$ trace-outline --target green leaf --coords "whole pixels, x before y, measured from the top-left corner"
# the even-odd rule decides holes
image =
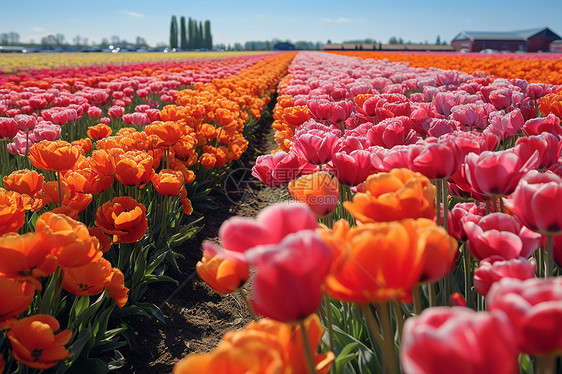
[[[534,374],[534,370],[533,363],[529,355],[525,354],[520,354],[519,357],[520,374]]]

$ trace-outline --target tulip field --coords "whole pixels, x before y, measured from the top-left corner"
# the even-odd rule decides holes
[[[166,323],[167,316],[150,296],[150,290],[162,283],[190,282],[195,274],[208,285],[208,293],[233,294],[249,315],[243,329],[222,332],[219,344],[173,358],[169,370],[175,374],[208,373],[364,374],[403,373],[553,374],[562,371],[562,73],[560,54],[479,56],[454,54],[358,52],[272,52],[247,54],[114,54],[102,59],[60,54],[41,59],[0,56],[0,345],[0,373],[105,373],[126,368],[130,350],[143,328],[130,321],[143,316],[145,323]],[[204,230],[230,171],[250,167],[253,181],[271,189],[282,201],[246,216],[234,216],[221,223],[217,239]],[[270,121],[272,152],[255,156],[256,140]],[[190,269],[179,269],[197,235],[205,238]],[[173,339],[182,340],[181,328]]]

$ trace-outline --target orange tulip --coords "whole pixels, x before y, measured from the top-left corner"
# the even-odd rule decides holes
[[[364,185],[364,193],[357,193],[353,198],[352,202],[344,202],[344,207],[354,216],[356,220],[362,223],[392,221],[408,218],[425,218],[434,219],[436,210],[435,199],[435,188],[428,178],[419,173],[413,172],[407,169],[394,169],[389,173],[380,173],[369,176]]]
[[[71,143],[74,146],[80,147],[79,148],[82,155],[85,155],[91,152],[93,148],[93,145],[91,139],[87,138],[82,139],[76,140]]]
[[[83,168],[83,169],[67,171],[64,176],[64,181],[69,185],[73,186],[77,192],[89,194],[98,194],[110,188],[114,179],[111,175],[104,175],[92,168]]]
[[[111,135],[112,133],[112,129],[108,126],[104,124],[99,124],[94,126],[90,126],[88,130],[87,129],[87,134],[89,138],[95,141],[105,138]]]
[[[97,227],[89,227],[88,230],[90,235],[97,238],[100,244],[100,249],[102,253],[106,253],[111,247],[112,243],[111,238],[105,234],[105,232],[101,229]]]
[[[300,202],[306,203],[311,209],[317,217],[322,217],[332,212],[335,208],[339,199],[339,184],[337,179],[332,177],[328,172],[320,171],[315,173],[302,176],[289,182],[288,189],[293,199]]]
[[[58,171],[65,171],[73,168],[80,155],[80,148],[72,145],[67,142],[59,140],[60,141],[42,141],[33,145],[29,150],[29,158],[32,164],[38,169]]]
[[[37,288],[37,284],[26,280],[21,280],[10,278],[0,277],[0,293],[2,296],[0,299],[0,329],[4,329],[10,326],[16,316],[21,313],[27,310],[33,299]]]
[[[125,197],[116,197],[110,202],[105,203],[97,210],[95,225],[108,234],[113,235],[113,243],[132,243],[141,239],[144,235],[148,226],[146,215],[146,207],[131,197],[123,196]]]
[[[444,277],[454,268],[456,260],[459,254],[457,240],[448,234],[444,228],[436,225],[434,221],[427,219],[418,219],[417,224],[419,237],[418,241],[418,245],[424,248],[424,258],[420,281],[425,282],[433,282]]]
[[[53,213],[60,215],[65,215],[74,220],[78,221],[79,219],[79,212],[75,209],[67,205],[61,205],[49,211]]]
[[[68,268],[63,268],[63,276],[61,286],[67,291],[72,294],[79,296],[92,296],[101,293],[109,283],[112,272],[112,264],[101,256],[101,251],[99,255],[91,262],[83,266]]]
[[[334,262],[331,270],[326,279],[327,293],[339,300],[360,303],[366,303],[386,301],[394,299],[408,300],[411,295],[411,289],[419,281],[424,264],[424,255],[425,247],[418,245],[419,237],[416,220],[408,220],[379,223],[371,223],[358,226],[349,231],[345,241],[340,243],[343,249],[341,254]]]
[[[177,122],[169,121],[164,122],[160,121],[156,121],[151,124],[144,127],[144,132],[148,135],[157,135],[163,142],[161,146],[165,148],[169,147],[177,142],[183,134],[184,132],[182,128]]]
[[[18,193],[4,190],[5,189],[0,188],[0,235],[11,232],[15,232],[21,228],[25,222],[25,211],[23,196]]]
[[[36,232],[38,237],[42,244],[49,247],[52,254],[58,258],[60,267],[74,267],[83,266],[91,262],[99,254],[99,242],[96,238],[89,235],[88,229],[84,224],[65,215],[48,212],[41,215],[38,219],[36,225]]]
[[[56,334],[54,332],[60,329],[60,324],[55,318],[49,315],[39,314],[24,318],[14,323],[6,335],[11,344],[13,357],[18,361],[29,367],[37,369],[47,369],[53,367],[59,362],[65,360],[70,357],[70,353],[64,346],[70,342],[73,333],[69,330],[64,330]]]
[[[33,197],[41,190],[44,178],[43,174],[40,174],[35,171],[31,171],[27,169],[17,170],[13,172],[9,175],[3,177],[3,186],[7,189],[13,191]]]
[[[38,239],[35,233],[28,233],[21,235],[14,233],[11,233],[0,236],[0,276],[16,278],[22,276],[45,277],[54,272],[57,267],[57,258],[50,254],[50,248],[43,245]]]
[[[90,159],[90,163],[91,167],[101,175],[105,175],[110,176],[114,175],[115,169],[116,159],[119,159],[120,155],[124,154],[125,152],[118,148],[114,148],[109,150],[99,149],[93,152]]]
[[[233,292],[240,288],[249,278],[249,268],[248,264],[239,261],[224,259],[205,251],[202,258],[196,265],[196,270],[198,274],[210,287],[216,291],[224,294],[228,294]]]
[[[129,151],[118,157],[115,166],[115,178],[124,185],[129,186],[139,186],[142,188],[149,182],[154,174],[153,163],[153,157],[142,151]]]
[[[562,93],[553,93],[539,99],[539,103],[538,110],[546,116],[551,113],[560,118],[562,118]]]
[[[162,169],[158,174],[154,174],[152,178],[152,183],[158,193],[162,195],[168,195],[175,196],[179,194],[182,187],[183,187],[184,183],[183,175],[180,171],[176,171],[171,169]]]
[[[257,322],[250,323],[243,331],[227,333],[220,344],[214,351],[204,354],[191,354],[187,356],[174,367],[173,374],[208,373],[230,373],[235,374],[256,373],[279,374],[286,373],[303,374],[307,373],[307,367],[300,326],[278,322],[265,317]],[[318,374],[326,374],[330,371],[334,357],[334,353],[318,354],[314,348],[318,346],[324,333],[317,314],[312,314],[304,322],[310,346],[313,347],[313,359],[315,363],[315,368]]]
[[[121,308],[127,303],[128,299],[128,293],[129,289],[125,287],[124,282],[124,276],[122,272],[117,268],[113,268],[112,273],[109,284],[107,287],[110,297],[113,298],[119,308]]]

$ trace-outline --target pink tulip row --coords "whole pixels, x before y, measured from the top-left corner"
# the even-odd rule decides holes
[[[36,71],[0,76],[0,98],[0,139],[15,140],[8,145],[8,151],[13,154],[18,153],[22,155],[35,143],[44,140],[58,140],[61,133],[61,127],[83,119],[87,121],[108,124],[113,120],[119,119],[128,124],[143,126],[160,119],[159,115],[160,103],[173,103],[177,97],[178,89],[198,82],[207,83],[214,79],[233,75],[269,56],[259,55],[217,60],[209,60],[198,62],[169,62],[157,64],[145,64],[80,68]]]
[[[562,131],[559,118],[553,115],[541,116],[537,109],[540,98],[561,88],[553,85],[530,83],[518,79],[508,80],[453,71],[412,68],[405,64],[312,53],[299,53],[290,68],[291,80],[279,92],[294,102],[293,109],[301,113],[300,118],[287,108],[279,108],[276,128],[294,134],[283,144],[289,150],[258,157],[253,173],[265,184],[275,186],[321,169],[329,171],[344,185],[363,192],[362,182],[371,174],[396,168],[407,168],[425,175],[443,187],[444,201],[435,218],[467,247],[463,254],[470,265],[473,257],[480,263],[470,280],[478,294],[486,297],[487,312],[476,312],[467,308],[449,307],[430,308],[407,321],[402,335],[401,360],[406,373],[447,373],[456,371],[470,373],[512,373],[516,370],[518,354],[525,353],[539,357],[551,355],[562,350],[562,283],[562,277],[548,278],[554,274],[552,260],[562,266]],[[548,249],[549,261],[537,263],[533,257],[542,256],[542,249]],[[548,279],[537,279],[534,274],[545,275]]]

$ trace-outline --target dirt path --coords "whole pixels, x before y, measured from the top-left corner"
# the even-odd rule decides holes
[[[120,350],[128,362],[118,373],[169,373],[177,361],[191,352],[205,352],[214,348],[226,332],[243,328],[251,319],[242,300],[237,294],[223,295],[212,290],[200,279],[195,271],[195,265],[202,255],[201,244],[203,240],[217,237],[219,228],[223,221],[234,215],[254,217],[264,208],[272,202],[283,198],[282,191],[265,187],[257,180],[251,176],[251,168],[254,163],[255,155],[248,155],[240,168],[235,168],[226,182],[226,187],[221,186],[213,198],[213,203],[220,207],[215,210],[206,212],[203,222],[205,226],[193,239],[188,241],[179,251],[186,258],[177,262],[182,273],[170,271],[169,275],[179,281],[179,285],[165,283],[153,285],[146,294],[145,299],[158,305],[166,318],[166,323],[144,317],[136,317],[128,322],[136,332],[136,345],[135,349],[124,348]],[[260,128],[258,136],[258,149],[262,154],[271,151],[274,143],[270,135],[272,118],[263,118],[260,122]]]

